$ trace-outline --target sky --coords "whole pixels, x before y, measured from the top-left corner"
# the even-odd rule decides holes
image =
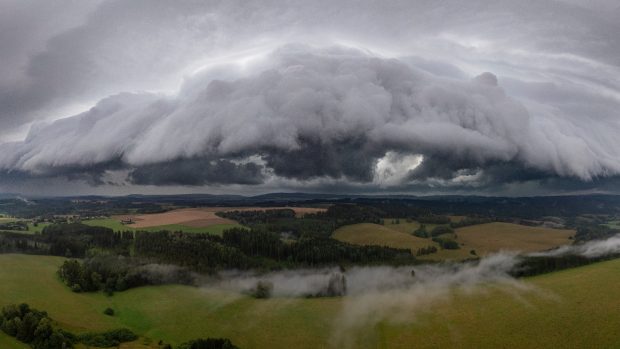
[[[326,1],[54,0],[50,1],[0,0],[0,192],[40,195],[213,193],[218,194],[252,194],[287,191],[355,193],[534,195],[620,192],[620,5],[616,0],[459,1],[455,0],[359,1]]]

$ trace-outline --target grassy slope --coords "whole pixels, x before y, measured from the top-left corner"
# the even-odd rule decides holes
[[[112,218],[100,219],[86,220],[82,221],[83,224],[106,227],[118,231],[136,230],[145,231],[159,231],[163,230],[176,231],[183,231],[189,233],[207,233],[221,235],[224,230],[236,227],[242,227],[241,225],[235,224],[220,224],[203,227],[192,227],[179,224],[164,225],[160,226],[144,228],[132,228],[131,225],[124,225]]]
[[[48,310],[51,316],[72,330],[100,330],[115,327],[126,326],[157,341],[161,339],[175,343],[202,336],[222,336],[230,338],[244,348],[327,348],[333,329],[332,321],[342,307],[342,298],[306,299],[281,299],[259,300],[183,286],[146,287],[119,293],[110,298],[97,294],[73,294],[56,279],[54,271],[63,258],[16,255],[0,255],[0,297],[3,303],[27,302],[38,308]],[[583,347],[600,348],[620,346],[620,311],[620,259],[528,279],[528,283],[538,291],[522,294],[520,299],[486,286],[484,293],[460,294],[435,306],[429,311],[417,314],[415,322],[381,323],[372,330],[365,329],[358,335],[364,343],[353,343],[356,348],[421,348],[445,347],[490,348],[505,347],[520,348]],[[119,316],[107,317],[101,313],[108,305],[117,310]]]
[[[25,344],[18,341],[14,338],[7,335],[4,332],[0,331],[0,348],[5,349],[5,348],[10,349],[31,349],[31,347]]]

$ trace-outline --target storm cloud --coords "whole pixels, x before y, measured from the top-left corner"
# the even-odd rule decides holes
[[[70,7],[72,15],[52,23],[28,5],[6,2],[4,7],[41,23],[29,27],[23,42],[4,34],[0,40],[15,49],[0,53],[5,63],[0,69],[0,134],[7,140],[0,145],[0,181],[48,179],[62,177],[102,186],[111,172],[124,174],[124,185],[208,186],[237,185],[271,188],[298,187],[417,190],[426,188],[483,190],[509,183],[557,183],[564,181],[593,186],[620,176],[620,127],[619,38],[620,25],[613,18],[620,10],[613,2],[600,1],[587,8],[575,2],[539,1],[516,6],[513,2],[459,2],[395,1],[385,5],[380,2],[256,2],[248,7],[236,2],[202,1],[93,1]],[[88,110],[59,120],[64,112]],[[24,137],[14,136],[26,127],[30,129]],[[3,23],[19,29],[17,20]]]

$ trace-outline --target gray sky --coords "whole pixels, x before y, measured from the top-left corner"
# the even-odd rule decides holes
[[[620,5],[617,1],[251,1],[88,1],[66,0],[42,1],[0,0],[0,191],[32,194],[227,193],[251,194],[272,191],[435,193],[472,193],[514,195],[617,191],[620,176]]]

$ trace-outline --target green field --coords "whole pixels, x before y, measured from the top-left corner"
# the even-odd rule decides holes
[[[163,339],[175,344],[195,337],[218,336],[229,337],[242,348],[321,348],[340,347],[332,342],[347,298],[289,299],[256,300],[244,296],[184,286],[145,287],[118,293],[111,298],[100,294],[72,294],[54,275],[63,258],[42,256],[0,255],[0,299],[5,303],[26,302],[37,308],[44,309],[63,326],[74,331],[100,330],[123,326],[155,340]],[[517,348],[611,348],[620,346],[620,311],[620,259],[526,279],[532,290],[514,295],[492,285],[478,287],[476,291],[458,292],[435,303],[418,309],[397,322],[382,321],[367,328],[360,328],[350,334],[359,340],[351,343],[351,348],[435,348],[439,347],[492,348],[504,347]],[[119,316],[107,317],[101,313],[108,305],[116,310]],[[0,336],[1,347],[18,348]]]
[[[115,231],[159,231],[163,230],[174,231],[181,231],[189,233],[207,233],[217,235],[221,235],[224,230],[237,227],[244,227],[238,224],[218,224],[205,227],[194,227],[178,224],[163,225],[159,226],[142,228],[134,228],[129,225],[121,224],[118,220],[110,218],[102,219],[85,220],[81,223],[88,225],[106,227],[114,230]]]
[[[604,225],[612,229],[620,229],[620,221],[616,220],[617,221],[611,221]]]
[[[5,349],[31,349],[31,347],[26,344],[22,343],[18,341],[14,338],[7,335],[4,332],[0,331],[0,348]]]

